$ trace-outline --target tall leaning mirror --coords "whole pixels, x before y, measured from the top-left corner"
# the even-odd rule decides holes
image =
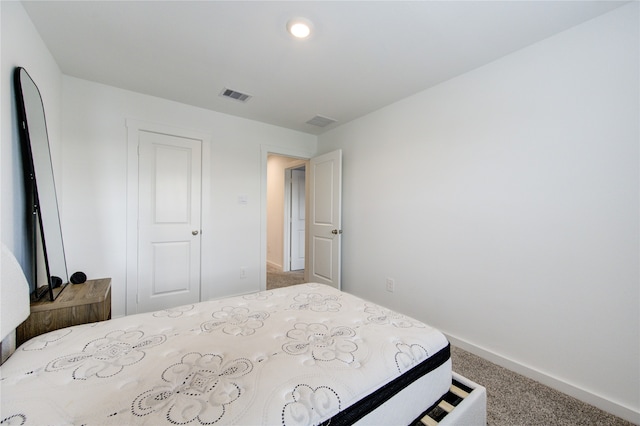
[[[68,282],[68,278],[54,178],[43,102],[38,88],[24,68],[19,67],[14,70],[14,81],[25,182],[27,205],[29,210],[28,233],[31,240],[34,255],[32,261],[34,266],[32,289],[32,297],[36,300],[46,295],[53,301]],[[40,253],[44,254],[44,268],[38,268]]]

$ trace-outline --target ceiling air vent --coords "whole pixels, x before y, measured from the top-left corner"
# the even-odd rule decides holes
[[[324,127],[328,125],[336,122],[337,120],[330,118],[318,115],[317,115],[305,123],[313,125],[320,127]]]
[[[220,96],[231,99],[241,102],[245,103],[246,102],[253,96],[246,94],[240,92],[225,88],[220,94]]]

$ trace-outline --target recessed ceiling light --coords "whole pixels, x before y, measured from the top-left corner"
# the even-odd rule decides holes
[[[306,38],[310,35],[311,31],[311,23],[307,20],[303,18],[297,18],[290,20],[287,24],[287,29],[289,33],[293,36],[297,38]]]

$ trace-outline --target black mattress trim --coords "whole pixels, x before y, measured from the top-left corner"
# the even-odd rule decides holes
[[[325,425],[351,425],[364,417],[379,407],[402,390],[423,376],[429,373],[439,367],[450,359],[450,344],[449,344],[436,353],[382,387],[338,413],[330,419],[323,423]]]

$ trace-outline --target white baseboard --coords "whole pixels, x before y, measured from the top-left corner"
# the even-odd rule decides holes
[[[280,269],[278,270],[283,270],[283,266],[281,265],[268,260],[267,259],[267,264],[271,266]]]
[[[451,335],[445,333],[451,344],[487,360],[559,391],[575,398],[635,424],[640,424],[640,412],[631,408],[615,402],[549,375],[483,348],[475,345]]]

